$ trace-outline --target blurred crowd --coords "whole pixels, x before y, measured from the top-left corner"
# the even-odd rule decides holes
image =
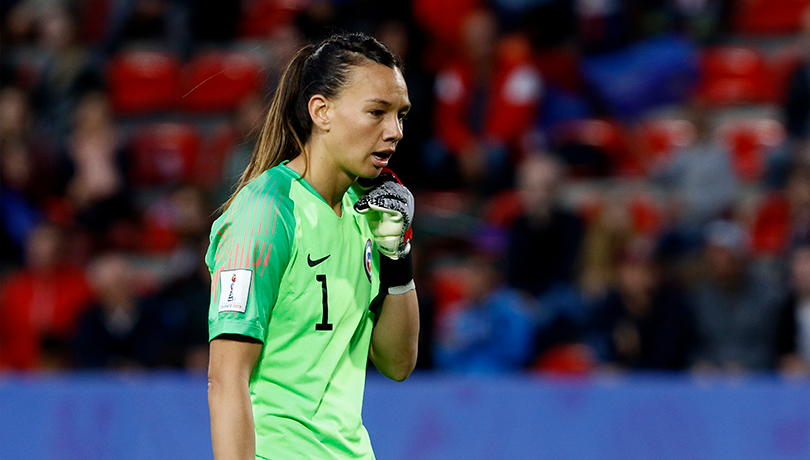
[[[629,371],[718,373],[771,372],[810,377],[810,0],[240,0],[13,0],[0,3],[0,372],[24,369],[204,369],[207,365],[207,315],[211,277],[203,261],[210,226],[248,161],[269,100],[284,63],[298,47],[337,31],[362,31],[377,37],[403,58],[413,108],[406,123],[406,135],[390,165],[417,196],[414,253],[422,322],[419,367],[442,372],[581,374]]]

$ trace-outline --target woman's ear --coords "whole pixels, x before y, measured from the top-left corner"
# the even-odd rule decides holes
[[[323,131],[328,132],[330,128],[329,107],[329,100],[322,95],[316,94],[311,97],[308,104],[308,108],[309,114],[313,122],[314,126]]]

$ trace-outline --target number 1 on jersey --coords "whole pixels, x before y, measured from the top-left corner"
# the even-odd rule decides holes
[[[319,331],[331,331],[334,325],[328,322],[328,297],[326,275],[320,274],[316,276],[316,280],[320,282],[322,286],[322,306],[323,310],[322,321],[315,325],[315,329]]]

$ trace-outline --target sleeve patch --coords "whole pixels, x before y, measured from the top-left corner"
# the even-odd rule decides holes
[[[218,309],[219,312],[234,312],[245,313],[246,309],[248,296],[251,284],[252,274],[252,270],[240,269],[235,270],[227,270],[220,272],[220,295]]]

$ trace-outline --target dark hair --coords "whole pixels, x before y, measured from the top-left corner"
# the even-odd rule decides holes
[[[284,72],[274,95],[259,139],[253,151],[251,161],[243,173],[235,191],[222,208],[227,208],[241,188],[267,170],[286,160],[291,160],[301,153],[312,132],[313,123],[308,110],[309,101],[315,94],[330,98],[338,95],[348,81],[350,69],[370,61],[392,68],[403,69],[402,61],[384,45],[374,38],[361,33],[337,34],[316,45],[308,45],[299,50],[291,60]]]

